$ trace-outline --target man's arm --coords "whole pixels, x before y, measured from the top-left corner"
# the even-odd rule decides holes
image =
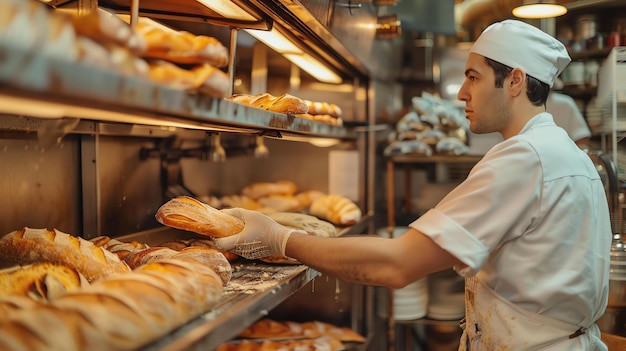
[[[397,238],[391,239],[374,236],[354,236],[335,238],[324,238],[299,234],[292,234],[287,241],[285,253],[306,265],[326,274],[345,280],[361,284],[386,286],[392,288],[402,288],[410,283],[431,273],[446,269],[462,263],[459,260],[433,242],[430,238],[414,229],[410,229],[407,233]]]

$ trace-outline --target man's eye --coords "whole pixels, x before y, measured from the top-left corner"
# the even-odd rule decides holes
[[[468,76],[468,79],[473,82],[474,81],[476,80],[476,77],[472,76]]]

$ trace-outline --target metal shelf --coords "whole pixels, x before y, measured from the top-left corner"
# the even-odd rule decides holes
[[[231,280],[225,286],[220,300],[214,308],[167,335],[142,348],[143,351],[162,350],[214,350],[221,344],[234,338],[245,328],[257,320],[267,315],[270,311],[319,275],[320,273],[304,265],[280,265],[242,259],[232,263],[233,273]],[[167,227],[160,227],[155,229],[122,236],[115,238],[121,241],[135,241],[154,246],[173,239],[198,238],[196,234]],[[342,228],[338,228],[338,236],[356,233],[371,220],[371,216],[365,215],[361,221],[354,226]]]
[[[48,119],[77,118],[97,121],[191,129],[253,133],[269,130],[301,136],[350,139],[355,137],[354,133],[345,128],[288,115],[257,109],[200,93],[174,89],[164,85],[155,84],[147,79],[125,75],[81,62],[70,62],[47,57],[35,52],[29,52],[0,42],[0,113],[22,115]]]

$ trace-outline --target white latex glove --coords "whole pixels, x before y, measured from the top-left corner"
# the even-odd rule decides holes
[[[220,238],[214,238],[214,241],[220,249],[232,252],[247,259],[256,259],[278,254],[285,255],[285,249],[288,238],[294,232],[306,234],[305,231],[289,228],[279,224],[267,216],[259,212],[255,211],[238,208],[221,210],[225,213],[242,219],[245,225],[243,230],[239,233],[231,236]]]

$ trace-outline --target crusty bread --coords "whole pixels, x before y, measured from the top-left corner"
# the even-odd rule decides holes
[[[308,114],[313,115],[328,115],[335,118],[340,118],[342,114],[341,108],[337,105],[332,103],[324,102],[319,102],[307,100],[304,100],[308,107]]]
[[[66,265],[78,271],[90,282],[118,273],[130,271],[129,267],[114,254],[96,246],[90,241],[64,233],[56,229],[51,230],[45,229],[35,229],[27,227],[7,234],[0,239],[0,257],[8,258],[18,264],[28,264],[44,262]]]
[[[282,212],[294,210],[299,207],[300,203],[296,197],[292,195],[284,195],[275,194],[262,197],[257,200],[263,207],[267,207],[271,208],[275,211]]]
[[[308,209],[314,200],[326,194],[322,192],[317,190],[306,190],[308,191],[303,191],[296,194],[295,195],[296,199],[298,200],[299,204],[297,209],[300,210]]]
[[[234,342],[223,343],[218,347],[217,351],[316,351],[320,350],[327,351],[338,351],[346,349],[345,345],[340,341],[331,337],[321,337],[316,339],[309,339],[287,340],[278,341],[270,340],[259,341],[245,340]]]
[[[179,196],[168,201],[159,208],[156,214],[156,218],[161,224],[175,228],[194,232],[203,235],[214,237],[224,237],[233,235],[242,231],[244,227],[244,222],[240,219],[222,212],[200,201],[190,197],[184,196]]]
[[[187,69],[176,65],[170,62],[162,60],[151,60],[148,64],[148,75],[152,81],[170,86],[174,88],[193,90],[203,92],[213,97],[222,98],[227,95],[230,87],[230,80],[227,74],[215,67],[209,64],[199,64]]]
[[[331,223],[324,221],[312,216],[300,213],[286,212],[276,212],[266,214],[273,220],[282,225],[292,228],[306,231],[309,235],[313,235],[323,237],[335,237],[337,233],[335,228]],[[260,258],[261,261],[274,264],[301,264],[298,260],[286,256],[281,254],[274,255]]]
[[[115,275],[78,290],[69,292],[48,304],[25,304],[21,302],[4,304],[0,298],[0,311],[8,311],[0,321],[0,350],[136,350],[157,339],[165,336],[173,330],[199,315],[210,310],[218,301],[223,290],[223,283],[211,267],[188,258],[179,258],[152,262],[128,273]]]
[[[227,195],[223,196],[220,200],[221,205],[225,208],[237,208],[235,207],[242,208],[252,210],[258,210],[263,206],[253,199],[245,195],[239,195],[235,194],[233,195]]]
[[[124,260],[128,254],[139,251],[143,250],[149,247],[148,245],[135,241],[127,242],[123,242],[116,239],[111,238],[107,236],[98,236],[100,237],[93,238],[89,240],[97,246],[107,250],[115,254],[122,260]]]
[[[213,66],[220,67],[225,67],[228,63],[228,50],[220,41],[213,37],[202,35],[197,35],[184,31],[168,31],[149,24],[140,20],[135,27],[135,31],[146,43],[147,49],[143,55],[147,58],[159,59],[182,64],[198,64],[207,63]]]
[[[336,225],[352,225],[361,219],[362,213],[359,207],[351,200],[346,197],[336,194],[327,194],[316,199],[310,206],[310,214],[326,220],[327,220]]]
[[[87,280],[79,273],[74,269],[67,266],[48,263],[40,263],[24,266],[15,266],[0,271],[0,296],[20,295],[43,301],[52,300],[69,291],[88,285]]]
[[[179,239],[171,240],[160,244],[157,246],[166,247],[177,251],[181,251],[187,248],[192,247],[208,248],[211,249],[216,250],[223,254],[226,259],[231,262],[239,258],[239,256],[231,252],[223,250],[218,248],[213,240],[209,238],[204,239]]]
[[[226,99],[237,103],[265,110],[285,114],[293,114],[308,113],[308,107],[303,100],[295,96],[288,94],[284,94],[279,96],[275,96],[268,93],[263,93],[255,95],[239,94],[231,96]]]
[[[278,321],[268,318],[264,318],[254,323],[243,330],[238,337],[254,339],[275,338],[303,338],[314,339],[322,337],[331,337],[344,342],[365,342],[366,340],[362,335],[349,328],[336,326],[332,324],[319,321],[313,321],[300,323],[291,321]]]
[[[323,237],[335,237],[337,233],[335,226],[328,222],[317,218],[317,217],[301,213],[285,212],[277,212],[268,214],[266,215],[278,223],[285,226],[306,231],[308,234]]]
[[[252,183],[244,187],[241,192],[243,196],[248,196],[249,198],[257,200],[263,197],[271,195],[294,195],[297,190],[296,184],[290,181],[284,180],[280,180],[275,182],[258,182]]]

